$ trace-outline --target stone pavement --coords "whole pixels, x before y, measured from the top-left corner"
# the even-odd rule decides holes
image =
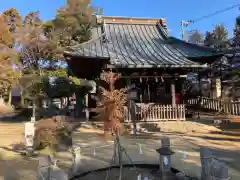
[[[113,142],[109,141],[108,145],[104,144],[102,138],[91,133],[76,133],[75,136],[75,145],[82,147],[82,155],[83,153],[82,162],[82,172],[95,169],[106,167],[110,164],[113,154]],[[169,135],[171,146],[175,153],[172,157],[172,163],[173,167],[180,170],[191,176],[199,178],[201,173],[199,153],[200,146],[191,142],[185,138],[174,135]],[[142,163],[157,164],[159,160],[159,157],[155,150],[160,147],[160,136],[156,138],[144,137],[139,138],[135,139],[132,137],[125,137],[127,136],[121,138],[122,145],[126,150],[131,159],[135,163]],[[231,177],[231,180],[240,180],[240,166],[238,165],[240,157],[238,152],[213,149],[214,154],[221,160],[228,164],[229,168],[229,173]],[[59,153],[58,155],[62,168],[66,168],[70,166],[72,162],[72,159],[70,153]],[[124,154],[123,159],[124,163],[131,163]],[[140,151],[139,145],[141,145],[141,149]],[[94,151],[94,146],[95,148],[95,154]]]

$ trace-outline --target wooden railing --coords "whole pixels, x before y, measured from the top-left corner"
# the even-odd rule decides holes
[[[240,101],[231,102],[225,101],[218,99],[209,98],[205,97],[198,97],[196,98],[190,99],[188,100],[188,104],[191,105],[200,106],[202,108],[214,111],[217,111],[222,112],[227,114],[236,115],[240,115]]]
[[[159,105],[148,103],[150,104],[137,103],[139,104],[136,104],[134,112],[136,121],[161,121],[180,120],[185,120],[185,105],[182,104],[173,106],[171,105]],[[132,117],[128,108],[126,106],[124,109],[124,121],[126,122],[130,122],[132,118],[130,117]]]

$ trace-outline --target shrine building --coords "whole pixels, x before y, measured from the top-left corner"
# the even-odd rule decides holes
[[[169,105],[176,103],[176,94],[181,92],[183,82],[189,72],[198,72],[203,70],[207,70],[211,68],[210,64],[215,61],[221,58],[222,54],[216,53],[214,49],[212,48],[186,42],[171,36],[168,32],[166,21],[164,18],[144,18],[105,16],[97,16],[95,20],[96,22],[92,29],[92,36],[90,40],[82,44],[72,47],[71,51],[65,52],[65,56],[73,74],[81,78],[92,80],[99,78],[100,74],[103,70],[111,70],[115,72],[121,73],[121,79],[117,85],[119,87],[127,87],[134,83],[139,92],[137,96],[136,103],[155,103]]]

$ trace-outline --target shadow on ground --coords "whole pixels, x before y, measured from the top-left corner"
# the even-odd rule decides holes
[[[240,136],[240,116],[225,116],[221,115],[215,116],[210,114],[206,115],[204,114],[200,114],[200,118],[196,118],[188,119],[188,121],[191,121],[204,124],[207,125],[211,125],[216,127],[222,130],[222,132],[212,132],[212,134],[218,134],[230,136]]]
[[[37,161],[30,158],[17,158],[6,159],[3,154],[0,154],[0,179],[3,180],[9,180],[30,179],[35,179],[36,177],[36,173]]]
[[[31,112],[33,111],[32,108],[23,108],[19,110],[16,110],[15,112],[8,114],[0,115],[0,121],[2,122],[13,123],[17,123],[29,121],[31,118],[33,113]],[[67,111],[68,110],[64,109],[59,110],[55,108],[47,109],[44,108],[36,110],[36,120],[39,120],[43,118],[51,118],[55,116],[62,115],[67,115]]]

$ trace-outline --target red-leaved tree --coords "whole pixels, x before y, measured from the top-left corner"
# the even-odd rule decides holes
[[[123,119],[124,113],[124,106],[127,100],[127,89],[125,88],[120,89],[116,89],[114,83],[119,79],[121,75],[116,73],[110,72],[105,72],[105,71],[101,73],[100,79],[108,84],[108,88],[103,88],[105,87],[100,86],[100,95],[97,99],[97,106],[98,107],[93,110],[98,113],[97,119],[104,122],[104,131],[105,135],[109,134],[110,132],[114,135],[119,135],[119,131],[121,123]]]

